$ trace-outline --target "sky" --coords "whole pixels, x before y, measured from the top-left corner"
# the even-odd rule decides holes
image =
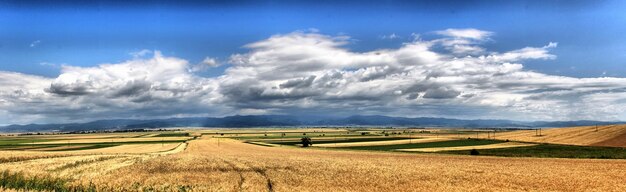
[[[381,115],[411,117],[442,117],[470,119],[555,120],[626,120],[626,32],[626,3],[622,1],[318,1],[175,1],[8,1],[0,0],[0,124],[79,122],[116,118],[154,118],[272,114],[347,116],[352,115]]]

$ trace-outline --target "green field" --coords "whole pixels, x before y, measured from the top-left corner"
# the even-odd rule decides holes
[[[322,138],[345,137],[352,137],[375,136],[383,136],[374,134],[363,135],[356,133],[347,134],[345,133],[340,134],[335,132],[336,133],[306,133],[308,134],[304,135],[301,133],[288,133],[284,136],[283,137],[280,133],[278,134],[274,133],[270,134],[267,134],[267,136],[248,136],[244,134],[224,134],[223,138],[224,137],[233,138],[231,139],[247,140],[270,139],[275,139],[286,138],[284,139],[293,138],[300,138],[304,137],[317,138]],[[203,134],[206,135],[212,135],[210,134]],[[214,135],[217,136],[222,136],[220,135]]]
[[[337,147],[337,149],[363,150],[387,151],[390,151],[396,149],[424,148],[443,147],[471,146],[480,145],[484,145],[502,143],[506,141],[492,140],[468,139],[464,139],[462,140],[458,140],[444,141],[423,143],[401,144],[392,145],[370,146],[346,147]]]
[[[316,140],[316,138],[312,138],[312,142],[314,146],[316,144],[337,143],[358,142],[380,141],[388,141],[397,140],[410,139],[407,137],[381,137],[359,138],[340,138],[335,140],[331,137],[329,138],[325,138],[322,140]],[[299,141],[287,141],[283,142],[279,141],[275,141],[273,142],[268,142],[268,143],[284,145],[292,145],[301,144],[301,142]],[[418,138],[412,138],[415,139],[420,139]]]
[[[540,145],[525,147],[490,149],[478,150],[480,155],[493,156],[516,157],[533,157],[556,158],[589,158],[612,159],[626,159],[626,148],[612,147],[603,147],[581,146],[546,144],[538,144]],[[461,151],[452,151],[438,152],[436,153],[457,154],[461,154],[465,155],[470,154],[470,150],[463,150]]]
[[[0,145],[11,145],[24,144],[40,142],[52,141],[54,141],[49,139],[31,138],[12,138],[0,137]]]
[[[153,136],[154,137],[188,137],[190,134],[186,132],[173,132],[169,133],[161,133],[157,135]]]

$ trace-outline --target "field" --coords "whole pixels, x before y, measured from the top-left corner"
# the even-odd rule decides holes
[[[626,148],[573,145],[535,143],[527,141],[509,141],[497,139],[502,135],[523,135],[526,131],[498,132],[496,136],[482,137],[489,130],[471,130],[387,129],[374,128],[370,129],[253,129],[247,130],[225,129],[191,129],[176,132],[124,133],[109,133],[76,135],[6,136],[0,137],[0,146],[4,146],[0,153],[0,190],[97,191],[621,191],[626,188],[626,183],[622,181],[626,176]],[[301,137],[312,137],[313,147],[303,148],[298,145]],[[472,148],[479,150],[479,156],[469,155]],[[606,135],[605,140],[613,139],[613,135]],[[68,140],[78,144],[62,144]],[[592,143],[603,142],[600,138]],[[593,159],[589,158],[613,158],[609,159]]]
[[[544,143],[553,143],[571,145],[585,145],[598,146],[621,147],[626,147],[626,125],[611,125],[607,126],[589,126],[561,129],[563,128],[550,129],[542,129],[540,134],[535,130],[519,131],[502,133],[496,135],[496,138],[501,139],[506,139],[520,141]]]

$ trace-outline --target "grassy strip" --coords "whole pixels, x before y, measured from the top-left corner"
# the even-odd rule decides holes
[[[423,148],[446,147],[468,146],[483,145],[502,143],[505,141],[491,140],[469,139],[464,139],[462,140],[456,140],[433,142],[423,143],[401,144],[392,145],[370,146],[366,146],[344,147],[337,147],[337,149],[365,150],[388,151],[396,149],[400,149]]]
[[[188,133],[161,133],[152,137],[187,137],[191,135]]]
[[[575,146],[569,145],[545,144],[538,144],[540,145],[525,147],[506,148],[496,149],[488,149],[478,150],[479,155],[513,157],[531,157],[554,158],[586,158],[609,159],[626,159],[626,148],[610,147]],[[464,150],[460,151],[443,151],[437,153],[456,154],[470,154],[470,150]]]
[[[47,150],[50,151],[71,151],[80,150],[97,149],[110,147],[119,146],[119,145],[100,144],[99,144],[95,145],[91,145],[83,147],[77,148],[60,149],[56,150]]]
[[[52,147],[57,147],[54,145],[33,145],[30,144],[26,145],[0,145],[0,149],[5,150],[27,150],[40,149]]]
[[[29,191],[50,191],[63,192],[86,191],[92,192],[98,191],[94,185],[90,183],[89,185],[85,186],[80,185],[78,186],[72,186],[68,185],[69,180],[65,179],[48,176],[30,177],[25,176],[23,173],[19,172],[15,173],[5,170],[0,173],[0,189],[11,189]]]
[[[347,139],[343,138],[335,140],[329,140],[327,139],[332,139],[332,137],[330,138],[325,138],[325,140],[316,140],[316,138],[312,138],[312,142],[315,146],[315,144],[337,143],[358,142],[380,141],[386,141],[399,140],[410,139],[407,137],[384,137],[364,138],[353,138]],[[301,144],[301,142],[299,141],[289,141],[283,142],[277,141],[279,142],[266,142],[268,143],[284,145],[292,145]],[[412,138],[415,139],[419,139],[417,138]]]
[[[22,145],[0,146],[0,149],[5,150],[19,151],[32,150],[39,150],[56,147],[67,146],[69,146],[66,144],[43,144],[39,145]],[[70,151],[79,150],[96,149],[110,147],[117,146],[119,145],[111,144],[96,144],[94,145],[89,145],[82,147],[74,148],[70,148],[51,150],[42,150],[45,151]],[[28,148],[18,148],[21,147],[25,147],[23,146],[28,146]],[[77,145],[72,144],[72,145],[76,146]]]
[[[32,160],[37,159],[52,158],[63,157],[67,157],[72,155],[62,154],[56,154],[54,155],[39,156],[21,157],[20,156],[14,157],[0,157],[0,163],[10,163],[15,162]]]
[[[46,139],[40,139],[22,138],[0,138],[0,145],[13,145],[24,144],[40,142],[52,141],[54,140]]]
[[[45,144],[32,144],[12,145],[0,145],[0,148],[6,147],[27,146],[62,146],[83,145],[113,145],[134,144],[139,144],[170,143],[175,143],[184,142],[188,140],[155,140],[153,141],[137,141],[117,142],[110,142],[90,143],[71,143]]]
[[[15,189],[19,189],[27,191],[33,190],[40,191],[69,191],[66,187],[67,181],[62,179],[49,177],[38,177],[28,178],[22,173],[12,173],[5,170],[0,175],[0,187],[4,188]]]
[[[300,138],[304,137],[317,138],[328,138],[328,139],[336,137],[356,137],[373,136],[377,136],[379,135],[374,135],[348,134],[350,135],[344,134],[338,134],[334,135],[328,134],[321,135],[316,133],[317,134],[309,134],[305,135],[299,134],[296,135],[292,134],[288,134],[284,136],[279,135],[281,134],[275,135],[268,134],[268,136],[240,136],[228,135],[226,134],[222,137],[226,137],[234,139],[245,140],[267,139],[278,139],[285,138],[283,139],[294,138]]]
[[[245,141],[247,142],[243,142],[245,143],[259,146],[270,147],[274,147],[273,145],[260,142],[251,142]]]

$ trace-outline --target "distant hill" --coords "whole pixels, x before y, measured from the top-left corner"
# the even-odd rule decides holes
[[[140,120],[124,119],[101,120],[84,123],[54,124],[40,124],[12,125],[0,127],[0,132],[33,132],[56,131],[62,132],[79,131],[117,130],[143,128],[184,127],[224,127],[235,128],[258,127],[283,126],[399,126],[422,127],[455,127],[478,128],[522,128],[545,127],[565,127],[591,125],[598,125],[619,124],[624,122],[580,121],[557,121],[553,122],[543,121],[528,122],[524,121],[498,120],[469,120],[442,118],[437,118],[423,117],[415,118],[380,116],[381,115],[365,116],[360,115],[345,117],[309,117],[282,115],[256,115],[238,116],[216,117],[173,118],[165,119]]]

